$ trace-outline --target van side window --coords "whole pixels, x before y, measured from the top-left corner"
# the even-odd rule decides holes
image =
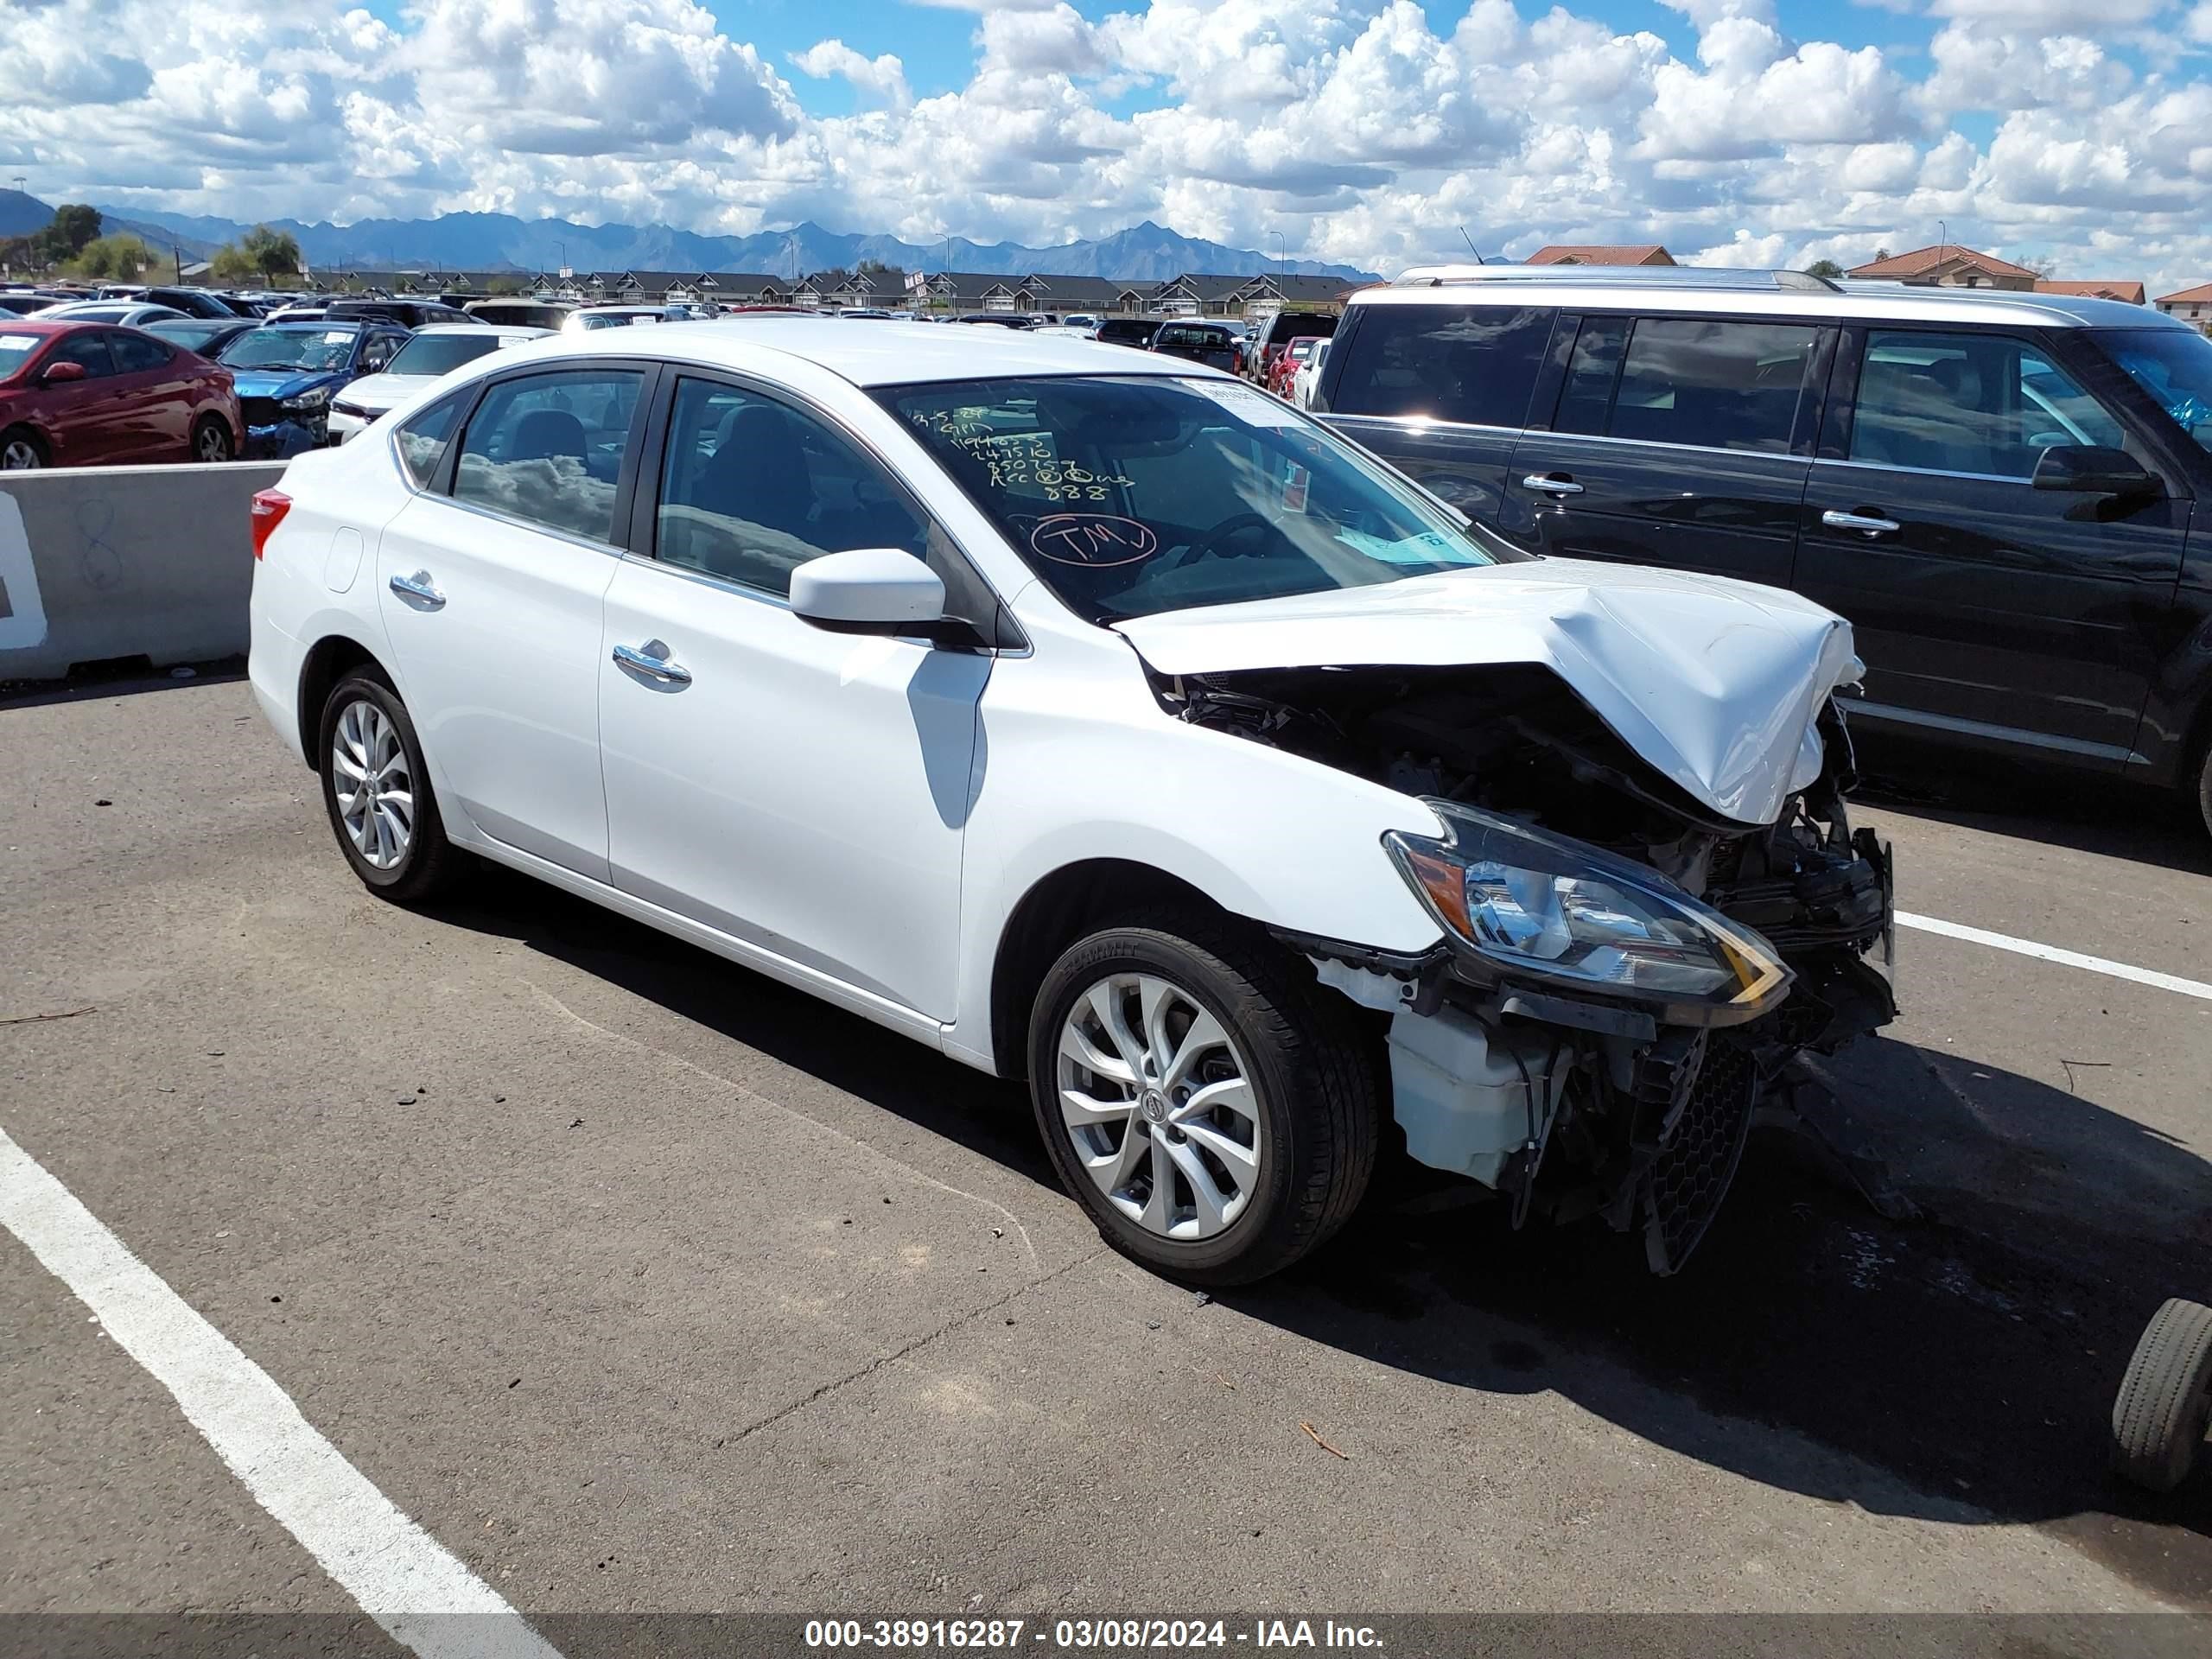
[[[1634,321],[1605,432],[1616,438],[1726,449],[1784,453],[1789,448],[1818,328],[1808,323],[1761,323],[1646,316]]]
[[[1870,464],[2026,480],[2044,448],[2058,444],[2125,448],[2125,430],[2101,404],[2035,347],[2018,339],[1996,335],[1874,330],[1867,337],[1852,430],[1850,460]]]
[[[1530,397],[1545,353],[1555,314],[1554,309],[1389,304],[1366,308],[1344,350],[1345,357],[1330,405],[1332,413],[1425,416],[1444,421],[1518,429],[1526,423]]]
[[[1600,435],[1607,431],[1628,320],[1620,315],[1586,317],[1580,325],[1553,429],[1564,433]]]

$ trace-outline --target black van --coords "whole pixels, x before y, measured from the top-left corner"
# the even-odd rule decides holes
[[[1684,567],[1794,588],[1851,619],[1868,673],[1853,719],[1955,743],[2184,787],[2212,821],[2212,520],[2193,518],[2196,500],[2212,498],[2212,340],[2181,322],[2125,302],[2020,292],[1925,289],[1772,273],[1681,270],[1667,275],[1448,266],[1353,295],[1316,387],[1315,410],[1464,512],[1534,551]]]

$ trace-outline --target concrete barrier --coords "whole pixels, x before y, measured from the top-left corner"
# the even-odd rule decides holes
[[[156,666],[240,654],[247,649],[251,561],[249,511],[251,494],[276,482],[283,462],[59,469],[0,474],[0,680],[60,678],[77,664],[143,655]]]

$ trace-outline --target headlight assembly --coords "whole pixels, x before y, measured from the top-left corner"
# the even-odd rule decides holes
[[[309,413],[323,408],[329,401],[330,395],[327,387],[317,387],[283,401],[281,407],[288,412]]]
[[[1689,895],[1656,870],[1507,818],[1446,801],[1426,800],[1447,828],[1443,841],[1394,831],[1382,839],[1406,879],[1440,924],[1494,971],[1651,1007],[1664,1023],[1726,1026],[1759,1017],[1786,995],[1792,975],[1771,944]]]

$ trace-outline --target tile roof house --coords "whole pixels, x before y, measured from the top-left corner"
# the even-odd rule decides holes
[[[1942,244],[1883,258],[1850,270],[1846,275],[1854,278],[1899,281],[1907,284],[1997,289],[2016,291],[2033,291],[2042,278],[2032,270],[1959,245]]]
[[[1132,314],[1147,309],[1152,284],[1089,276],[1041,273],[1020,275],[938,270],[917,278],[911,297],[918,308],[932,307],[957,311],[995,311],[1063,314],[1113,311]]]
[[[2157,311],[2194,323],[2209,334],[2212,334],[2212,283],[2204,283],[2160,297],[2154,302]]]
[[[2145,303],[2145,285],[2139,280],[2107,279],[2038,279],[2034,285],[2035,292],[2082,297],[2098,297],[2139,305]]]
[[[1529,256],[1523,263],[1534,265],[1566,264],[1598,265],[1674,265],[1676,262],[1662,245],[1548,245]]]

